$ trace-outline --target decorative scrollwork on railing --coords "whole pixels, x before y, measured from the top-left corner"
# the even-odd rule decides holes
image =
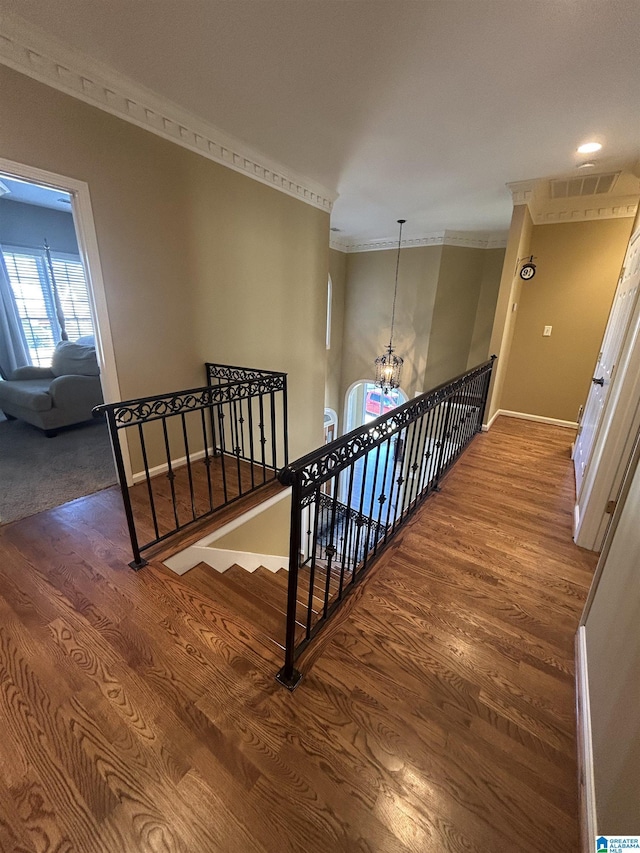
[[[491,372],[493,363],[493,358],[468,372],[402,405],[372,422],[356,429],[339,439],[303,457],[279,472],[278,479],[285,485],[291,485],[295,482],[299,482],[301,498],[305,496],[319,485],[334,477],[337,473],[385,442],[436,407],[448,400],[455,402],[456,395],[467,388],[479,377]]]
[[[247,368],[214,363],[206,363],[207,379],[210,384],[214,379],[221,380],[225,382],[240,382],[285,375],[279,372],[251,368]]]
[[[208,386],[175,393],[137,399],[99,406],[93,412],[113,411],[116,427],[120,428],[198,410],[225,403],[247,399],[274,392],[284,390],[286,383],[286,374],[271,374],[266,376],[231,384]]]
[[[318,502],[322,508],[333,513],[335,504],[335,508],[336,516],[341,520],[347,519],[363,525],[367,525],[379,534],[385,534],[386,526],[363,514],[339,501],[335,501],[331,496],[321,492],[318,498]]]

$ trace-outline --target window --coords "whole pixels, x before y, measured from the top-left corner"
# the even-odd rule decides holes
[[[34,365],[49,367],[56,343],[61,339],[61,331],[56,310],[54,290],[50,272],[44,250],[3,246],[2,250],[32,362]],[[66,330],[70,340],[94,333],[87,287],[83,266],[78,256],[50,252],[60,307],[64,317]]]

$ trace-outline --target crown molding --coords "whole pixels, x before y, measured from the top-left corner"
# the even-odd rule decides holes
[[[349,243],[346,241],[332,235],[330,237],[330,248],[340,252],[347,253],[349,250]]]
[[[402,239],[401,248],[407,248],[429,246],[455,246],[467,248],[490,249],[505,248],[507,244],[507,232],[484,232],[443,230],[420,238]],[[331,248],[347,253],[356,253],[397,249],[398,245],[397,238],[391,237],[357,243],[352,243],[347,240],[338,240],[332,239],[330,242]]]
[[[638,209],[638,194],[624,194],[606,193],[557,199],[549,198],[549,179],[537,179],[525,181],[508,183],[514,205],[527,205],[534,225],[587,221],[633,217]],[[640,183],[637,190],[640,194]]]
[[[240,173],[329,213],[338,194],[250,149],[246,144],[230,136],[204,120],[128,78],[106,65],[67,47],[17,16],[3,12],[0,18],[0,62],[26,75]]]

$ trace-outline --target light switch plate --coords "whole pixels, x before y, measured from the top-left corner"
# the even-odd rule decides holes
[[[552,327],[551,325],[547,325],[546,327],[545,325],[543,332],[543,336],[551,336],[552,331]]]

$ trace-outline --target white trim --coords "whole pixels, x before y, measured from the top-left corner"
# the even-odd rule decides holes
[[[487,432],[490,430],[498,416],[501,414],[501,410],[497,410],[490,419],[487,423],[482,425],[482,431]]]
[[[440,246],[444,245],[484,249],[506,248],[507,242],[507,232],[487,232],[442,230],[421,237],[404,239],[401,243],[401,248],[407,248],[427,246]],[[330,239],[330,247],[345,253],[356,253],[397,249],[398,241],[391,236],[363,242],[351,243],[346,238],[340,239]]]
[[[192,462],[204,459],[206,455],[212,456],[214,451],[210,446],[205,454],[205,449],[190,454],[188,458],[184,456],[171,460],[172,469],[184,467],[187,463],[187,459]],[[160,474],[168,472],[169,468],[169,463],[163,463],[149,469],[149,477],[153,478]],[[143,470],[132,474],[131,479],[132,484],[137,484],[146,480],[147,473]]]
[[[575,541],[580,525],[580,506],[578,502],[574,503],[573,520],[573,537],[574,541]]]
[[[139,84],[107,65],[65,46],[60,42],[17,16],[3,11],[0,38],[0,62],[45,84],[116,116],[238,172],[329,213],[337,197],[336,193],[251,149],[244,143],[227,134],[208,122]]]
[[[505,184],[511,192],[513,205],[527,205],[534,225],[574,222],[634,217],[638,208],[637,195],[605,193],[587,196],[575,196],[564,199],[551,199],[549,192],[550,179],[534,179]]]
[[[164,561],[164,565],[177,575],[185,574],[199,564],[204,563],[219,573],[225,572],[235,564],[251,574],[260,567],[265,568],[273,573],[283,570],[288,570],[289,557],[285,555],[280,556],[199,546],[195,545]]]
[[[580,788],[581,838],[583,853],[592,853],[595,849],[595,843],[597,832],[597,818],[592,741],[586,637],[586,629],[584,625],[579,627],[576,639],[576,696],[578,763],[578,775]]]
[[[101,264],[88,183],[0,157],[0,171],[16,178],[29,180],[67,192],[71,195],[71,208],[78,246],[86,277],[94,326],[97,359],[100,367],[100,378],[105,402],[116,402],[122,399],[121,395]],[[123,441],[122,454],[127,479],[132,475],[128,447]]]
[[[211,548],[212,543],[240,527],[263,512],[291,495],[291,488],[287,488],[246,512],[164,561],[164,565],[176,574],[181,575],[203,562],[222,573],[236,563],[252,573],[261,565],[274,573],[283,568],[288,569],[288,556],[268,555]]]
[[[578,423],[576,422],[535,415],[532,414],[499,409],[495,414],[494,418],[498,415],[502,415],[508,417],[558,426],[571,429],[578,429]]]

